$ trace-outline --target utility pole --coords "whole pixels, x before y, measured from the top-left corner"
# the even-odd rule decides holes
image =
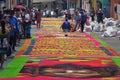
[[[82,0],[80,0],[80,8],[82,8]]]
[[[67,9],[69,9],[69,0],[67,0]]]

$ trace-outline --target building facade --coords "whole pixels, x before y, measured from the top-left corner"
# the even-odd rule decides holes
[[[13,6],[19,5],[23,5],[27,7],[31,7],[32,3],[32,0],[3,0],[5,5],[6,9],[13,9],[15,7]]]
[[[43,11],[44,9],[51,10],[56,10],[54,9],[58,8],[62,10],[73,8],[75,8],[75,9],[80,7],[80,1],[82,0],[33,0],[33,5],[37,6],[37,8],[41,8]]]
[[[110,12],[110,16],[116,19],[118,19],[118,18],[120,15],[116,13],[118,12],[115,11],[115,6],[118,5],[120,5],[120,0],[111,0]]]
[[[5,3],[6,9],[13,9],[13,7],[17,5],[17,0],[5,0]]]
[[[87,0],[66,0],[67,4],[67,9],[73,8],[78,9],[79,8],[83,8],[83,4],[84,6],[83,2]]]
[[[52,10],[57,7],[56,6],[55,0],[33,0],[32,2],[33,6],[37,7],[38,9],[45,10]]]
[[[106,13],[107,13],[106,17],[110,17],[110,7],[111,1],[109,0],[98,0],[98,3],[99,7],[97,8],[106,9]]]

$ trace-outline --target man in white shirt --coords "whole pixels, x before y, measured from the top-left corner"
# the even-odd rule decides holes
[[[26,36],[26,38],[30,38],[31,36],[31,18],[30,20],[31,17],[29,11],[26,11],[25,16],[26,28],[25,32]]]
[[[27,11],[25,15],[25,19],[27,20],[24,21],[29,22],[30,20],[30,15],[28,11]]]

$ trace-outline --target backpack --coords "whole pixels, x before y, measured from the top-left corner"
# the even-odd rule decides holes
[[[7,36],[5,35],[0,35],[0,54],[7,54],[8,50],[8,43]]]

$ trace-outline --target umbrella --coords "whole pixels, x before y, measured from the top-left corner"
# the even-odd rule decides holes
[[[17,9],[25,9],[25,7],[21,5],[18,5],[13,8]]]

